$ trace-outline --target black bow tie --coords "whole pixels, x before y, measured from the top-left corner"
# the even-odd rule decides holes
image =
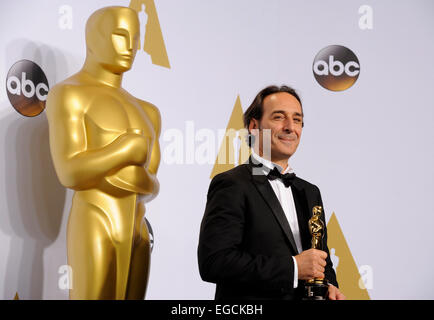
[[[285,187],[287,187],[291,186],[296,175],[293,173],[291,173],[281,174],[277,168],[275,167],[268,173],[267,178],[272,181],[279,178],[284,183]]]

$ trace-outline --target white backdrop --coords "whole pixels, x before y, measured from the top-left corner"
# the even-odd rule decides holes
[[[214,285],[201,281],[198,271],[196,252],[199,230],[214,161],[221,141],[215,140],[215,153],[205,165],[189,160],[189,144],[198,147],[201,141],[191,139],[186,128],[218,130],[226,128],[238,94],[244,111],[259,90],[270,84],[287,84],[297,88],[303,100],[306,123],[300,147],[291,163],[297,175],[318,185],[322,192],[327,218],[335,212],[356,264],[372,266],[374,277],[369,293],[371,299],[434,299],[434,282],[431,226],[434,222],[432,200],[434,189],[434,105],[432,95],[434,80],[434,1],[355,1],[224,0],[216,1],[190,0],[154,0],[171,68],[154,65],[144,51],[138,53],[132,70],[125,75],[123,87],[137,97],[151,102],[161,110],[163,126],[161,140],[163,155],[158,176],[161,184],[160,195],[148,205],[147,216],[153,228],[155,241],[147,299],[212,299],[214,294]],[[97,9],[109,5],[129,5],[130,0],[34,0],[1,1],[0,10],[0,151],[0,299],[12,299],[17,291],[21,299],[66,299],[69,292],[59,286],[59,268],[66,263],[66,226],[72,193],[60,185],[52,167],[48,144],[48,129],[45,113],[32,118],[23,117],[13,109],[6,94],[6,75],[12,64],[22,59],[33,60],[45,71],[50,87],[81,69],[85,54],[84,27],[88,16]],[[346,91],[334,92],[325,89],[316,82],[312,72],[313,57],[323,48],[334,43],[352,49],[360,61],[360,75],[356,83]],[[171,144],[170,132],[177,128],[185,137],[182,163],[170,163],[169,155],[164,153]],[[367,4],[372,10],[372,28],[364,29],[359,26],[359,8]],[[66,5],[69,13],[65,24],[65,12],[59,9]]]

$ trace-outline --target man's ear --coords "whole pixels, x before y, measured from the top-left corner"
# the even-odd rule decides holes
[[[259,129],[259,127],[258,120],[252,118],[250,121],[248,128],[249,129],[249,133],[255,136],[257,135],[257,130],[253,130],[255,129]]]

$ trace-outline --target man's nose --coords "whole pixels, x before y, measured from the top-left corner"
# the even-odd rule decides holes
[[[294,122],[291,118],[287,118],[284,122],[284,125],[283,129],[288,132],[292,132],[294,129]]]

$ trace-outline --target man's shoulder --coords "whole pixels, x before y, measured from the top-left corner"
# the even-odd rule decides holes
[[[295,183],[299,186],[306,190],[311,191],[319,192],[319,190],[318,186],[312,183],[297,176],[296,175]]]
[[[238,166],[224,172],[220,173],[213,177],[210,183],[209,189],[209,193],[216,190],[226,189],[228,188],[232,190],[236,190],[240,191],[246,187],[251,181],[248,165],[246,164],[238,165]]]
[[[247,164],[242,164],[233,168],[215,175],[212,180],[215,181],[245,181],[249,179],[249,169]]]

